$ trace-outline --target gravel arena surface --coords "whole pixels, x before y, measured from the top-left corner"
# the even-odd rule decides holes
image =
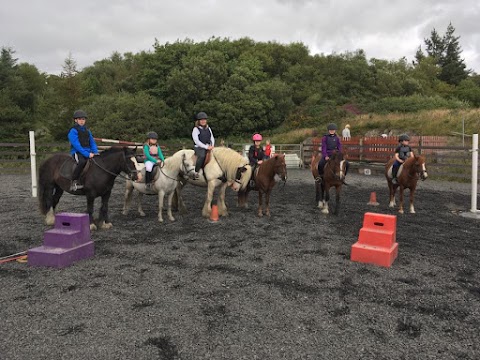
[[[398,214],[388,207],[388,187],[384,177],[350,174],[347,179],[349,186],[343,186],[341,210],[338,216],[321,214],[314,201],[314,182],[308,170],[289,169],[287,185],[278,184],[272,192],[271,218],[256,216],[257,192],[250,193],[248,209],[236,208],[236,193],[227,189],[227,203],[230,215],[213,224],[200,216],[206,189],[187,186],[183,191],[189,214],[174,213],[176,222],[157,223],[157,196],[144,197],[145,218],[141,218],[133,205],[128,217],[122,215],[124,181],[118,178],[110,202],[112,229],[92,232],[96,255],[64,269],[34,268],[16,261],[0,264],[0,360],[23,359],[302,359],[480,359],[480,248],[479,221],[457,215],[470,207],[470,185],[429,180],[419,183],[416,199],[416,214],[397,215],[398,258],[390,269],[350,261],[350,248],[357,241],[365,212]],[[38,210],[37,200],[31,197],[29,176],[4,176],[0,177],[1,226],[0,258],[41,245],[46,227]],[[58,212],[83,212],[86,208],[86,198],[64,194],[58,206]],[[378,208],[367,205],[372,191],[377,192]]]

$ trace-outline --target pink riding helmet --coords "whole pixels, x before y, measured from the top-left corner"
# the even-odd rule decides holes
[[[254,142],[255,141],[262,141],[262,135],[257,133],[255,134],[254,134],[252,138]]]

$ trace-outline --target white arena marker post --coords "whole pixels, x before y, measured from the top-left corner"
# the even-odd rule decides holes
[[[478,177],[478,154],[479,150],[478,145],[478,134],[473,134],[472,141],[472,184],[471,207],[471,212],[476,213],[480,212],[477,208],[477,199]]]
[[[37,197],[37,177],[36,162],[35,141],[35,136],[34,131],[29,131],[30,147],[31,169],[32,192],[32,197]]]

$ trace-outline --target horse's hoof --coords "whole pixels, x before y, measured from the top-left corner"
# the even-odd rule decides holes
[[[168,219],[170,220],[168,221],[172,222],[175,222],[177,220],[173,217],[172,217]]]
[[[329,214],[329,212],[328,208],[324,207],[326,208],[323,208],[322,213],[325,214]]]
[[[145,217],[146,215],[143,211],[141,212],[139,212],[139,214],[141,217]]]
[[[161,223],[163,223],[164,222],[163,218],[160,218],[157,220]]]
[[[106,229],[110,229],[114,226],[113,225],[112,223],[107,223],[103,222],[101,228],[101,229],[108,230]]]
[[[128,212],[129,211],[126,210],[122,211],[122,215],[126,216],[127,214],[128,216]]]
[[[258,217],[263,217],[263,212],[259,211],[258,213]]]
[[[404,214],[404,210],[400,210],[398,211],[400,214]]]
[[[268,217],[270,217],[271,216],[270,211],[268,211],[264,214]]]
[[[97,226],[96,225],[92,223],[91,225],[90,223],[90,230],[93,231],[97,230]]]

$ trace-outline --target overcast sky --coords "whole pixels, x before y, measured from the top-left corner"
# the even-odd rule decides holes
[[[151,50],[156,37],[161,44],[189,38],[198,41],[206,40],[212,36],[233,39],[248,37],[258,41],[276,41],[281,43],[302,42],[310,49],[311,54],[320,53],[327,54],[364,49],[368,57],[396,60],[404,56],[412,60],[416,50],[430,34],[433,28],[443,35],[450,21],[455,27],[467,66],[480,74],[480,0],[458,0],[454,1],[438,0],[337,0],[177,0],[173,1],[123,0],[46,0],[42,1],[22,0],[0,0],[0,46],[13,47],[19,61],[34,64],[40,71],[59,74],[65,59],[71,54],[80,69],[108,57],[115,51],[122,53]]]

